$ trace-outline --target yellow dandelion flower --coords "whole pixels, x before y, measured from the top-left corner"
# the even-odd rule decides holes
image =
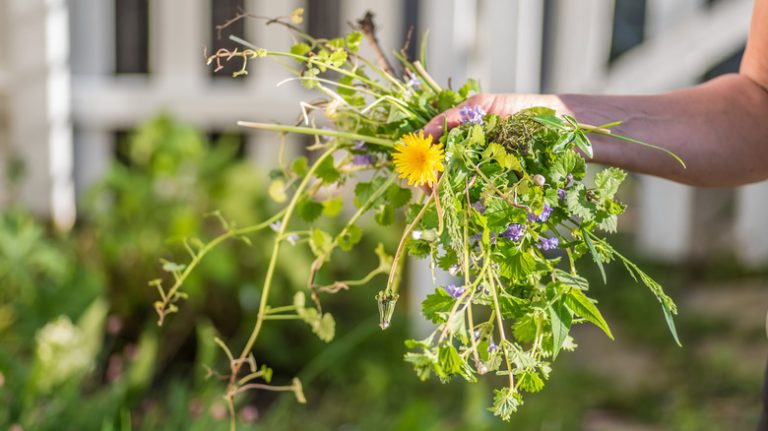
[[[414,133],[407,134],[401,138],[401,142],[395,146],[395,151],[393,156],[396,173],[402,178],[407,179],[409,185],[421,186],[425,185],[432,186],[437,180],[437,173],[444,170],[443,162],[444,156],[444,152],[442,144],[432,144],[432,139],[431,135],[425,136],[422,130],[418,134]]]

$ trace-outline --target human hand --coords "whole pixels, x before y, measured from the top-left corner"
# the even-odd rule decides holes
[[[483,93],[471,97],[459,105],[444,112],[433,118],[423,129],[426,135],[431,135],[436,142],[442,134],[444,122],[448,124],[446,128],[450,129],[462,123],[467,115],[462,115],[462,109],[470,108],[474,110],[478,108],[486,114],[494,114],[504,117],[526,108],[536,106],[548,106],[560,112],[564,110],[564,106],[558,97],[553,95],[544,95],[509,93],[503,94]]]

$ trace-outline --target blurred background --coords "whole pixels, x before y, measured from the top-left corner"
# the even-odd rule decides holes
[[[285,16],[298,6],[306,8],[304,28],[313,35],[331,37],[344,33],[368,8],[376,14],[382,45],[399,50],[411,25],[419,38],[430,29],[428,67],[440,83],[458,86],[468,77],[479,78],[484,91],[634,93],[666,91],[737,71],[747,35],[752,0],[304,0],[0,0],[0,399],[0,430],[197,430],[228,429],[220,383],[206,377],[205,366],[224,367],[226,362],[211,340],[215,334],[239,347],[252,326],[272,235],[255,235],[253,248],[241,243],[227,243],[207,258],[188,284],[190,298],[162,329],[152,308],[156,293],[146,282],[161,275],[159,259],[182,256],[179,238],[215,236],[221,228],[203,215],[217,209],[241,225],[263,220],[276,208],[267,195],[268,173],[277,158],[275,136],[234,128],[235,120],[291,122],[299,112],[298,102],[313,97],[298,85],[274,86],[286,73],[268,61],[251,62],[248,76],[231,79],[231,66],[216,74],[204,65],[204,52],[234,46],[226,37],[232,33],[269,49],[289,48],[292,39],[281,29],[241,20],[217,38],[215,28],[243,9],[259,15]],[[545,390],[530,397],[512,424],[502,424],[485,411],[494,381],[421,384],[404,361],[402,340],[424,330],[417,301],[433,287],[423,261],[409,264],[407,290],[391,330],[379,331],[374,297],[385,280],[331,298],[328,306],[338,318],[337,338],[327,346],[298,324],[268,325],[257,346],[257,359],[274,367],[277,384],[299,375],[310,403],[299,406],[291,396],[255,393],[244,399],[238,415],[242,430],[736,430],[753,428],[758,419],[762,371],[768,352],[765,327],[768,296],[768,183],[733,189],[698,189],[635,175],[621,192],[630,209],[620,222],[616,247],[641,262],[679,303],[682,350],[673,344],[654,298],[615,267],[609,273],[609,283],[592,288],[617,336],[612,343],[591,327],[575,328],[578,351],[561,356]],[[305,284],[311,252],[293,247],[283,260],[278,297],[286,301]],[[337,258],[328,277],[348,279],[377,264],[374,253],[353,253]],[[397,236],[372,225],[362,251],[382,241],[392,251]],[[305,141],[291,136],[290,151],[301,154]]]

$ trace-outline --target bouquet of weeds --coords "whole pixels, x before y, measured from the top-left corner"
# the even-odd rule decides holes
[[[522,405],[523,393],[541,390],[560,351],[577,347],[568,332],[577,323],[591,322],[612,338],[611,331],[588,292],[590,282],[579,274],[575,261],[586,257],[598,266],[605,282],[604,264],[617,260],[657,297],[674,338],[675,304],[655,281],[611,246],[602,234],[614,232],[625,206],[614,197],[626,173],[611,167],[596,173],[593,182],[585,183],[586,161],[582,155],[592,156],[589,134],[602,134],[640,145],[650,145],[611,133],[612,124],[593,127],[544,107],[527,109],[505,118],[487,114],[478,106],[464,104],[461,125],[445,131],[437,142],[419,130],[432,118],[468,99],[479,87],[472,79],[456,91],[440,87],[426,71],[423,45],[420,62],[405,58],[405,50],[394,52],[403,72],[395,71],[377,43],[371,14],[358,21],[358,30],[338,39],[319,39],[300,31],[301,8],[288,16],[268,19],[240,13],[235,19],[250,17],[285,27],[297,40],[289,52],[272,51],[233,37],[243,48],[218,51],[208,57],[208,64],[237,61],[243,66],[235,75],[246,75],[248,61],[259,58],[276,59],[294,75],[291,79],[318,92],[322,99],[301,105],[301,115],[295,125],[240,122],[240,126],[315,136],[309,150],[318,153],[312,164],[303,156],[273,172],[270,193],[284,208],[258,225],[238,228],[218,213],[225,233],[205,243],[197,238],[184,242],[192,259],[186,263],[165,262],[164,269],[174,276],[169,287],[160,279],[151,282],[161,294],[155,306],[161,323],[185,296],[183,284],[196,265],[223,240],[238,239],[249,242],[249,234],[262,229],[275,230],[274,248],[266,270],[252,334],[237,356],[219,339],[215,340],[229,357],[226,398],[234,422],[235,396],[249,390],[293,391],[300,402],[305,400],[298,379],[286,386],[271,385],[272,370],[251,355],[265,321],[299,319],[326,342],[334,338],[335,319],[321,307],[321,296],[368,283],[379,274],[388,279],[386,288],[376,294],[382,330],[389,326],[398,299],[399,275],[406,255],[424,258],[456,277],[456,283],[437,287],[422,304],[423,315],[437,326],[426,339],[405,341],[410,351],[404,355],[422,380],[434,375],[445,383],[457,376],[470,382],[487,373],[505,376],[505,386],[494,390],[492,412],[506,421]],[[380,262],[362,279],[318,285],[314,277],[336,253],[352,251],[364,233],[359,221],[368,212],[379,225],[392,225],[398,212],[405,214],[406,225],[396,250],[375,249]],[[280,248],[286,244],[308,245],[315,255],[305,293],[298,292],[290,304],[272,304],[269,299]],[[349,216],[344,227],[335,233],[320,229],[316,219]],[[344,211],[339,191],[341,185],[354,189],[354,207]],[[366,37],[377,55],[374,62],[361,56],[358,50]],[[323,114],[332,127],[315,127],[315,113]]]

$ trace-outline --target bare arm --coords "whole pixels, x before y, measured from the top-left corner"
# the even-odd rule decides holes
[[[479,95],[465,102],[471,105],[480,105],[488,112],[507,115],[529,106],[542,105],[549,106],[563,113],[571,114],[583,123],[598,124],[621,120],[625,122],[614,131],[670,149],[684,159],[688,167],[684,169],[666,154],[602,136],[593,136],[595,161],[698,186],[731,186],[768,179],[768,0],[756,0],[750,35],[740,73],[723,76],[701,85],[660,95],[638,96],[606,96],[569,94],[557,95]],[[427,132],[437,136],[441,131],[443,114],[426,126]],[[445,113],[450,127],[460,122],[457,108]]]

